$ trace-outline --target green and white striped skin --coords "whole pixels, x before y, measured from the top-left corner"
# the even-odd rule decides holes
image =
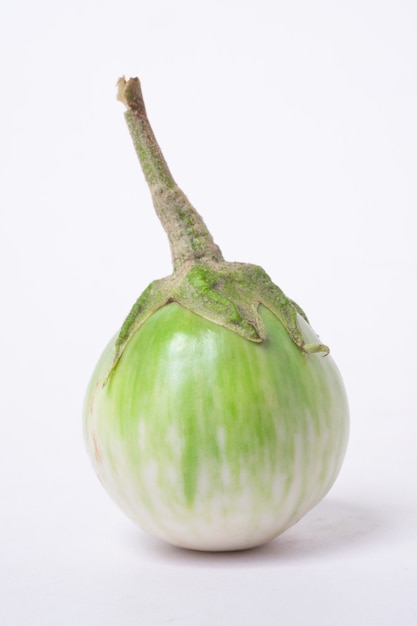
[[[348,406],[342,379],[331,357],[320,354],[305,354],[296,346],[279,320],[265,307],[260,308],[268,338],[261,343],[254,343],[189,311],[175,303],[170,303],[153,314],[133,335],[107,385],[102,385],[112,364],[116,337],[111,341],[99,361],[88,388],[84,412],[84,434],[90,458],[103,486],[129,517],[148,532],[170,543],[192,549],[218,551],[250,548],[268,542],[295,523],[324,497],[336,479],[344,457],[348,436]],[[306,342],[314,342],[318,338],[301,315],[297,321]]]

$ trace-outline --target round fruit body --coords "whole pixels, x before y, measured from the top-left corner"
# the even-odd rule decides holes
[[[331,357],[317,354],[304,355],[292,341],[279,320],[265,308],[260,308],[268,339],[257,345],[173,303],[155,312],[132,337],[107,385],[102,386],[113,360],[115,338],[111,341],[100,359],[89,385],[84,408],[84,433],[88,451],[95,470],[105,489],[131,519],[146,531],[174,545],[199,550],[234,550],[255,547],[271,540],[295,523],[324,497],[336,479],[346,451],[349,425],[347,400],[341,376]],[[301,317],[298,323],[306,341],[311,342],[318,338]]]

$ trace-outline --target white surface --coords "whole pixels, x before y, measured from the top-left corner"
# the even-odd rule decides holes
[[[233,625],[410,626],[417,623],[417,495],[415,363],[416,272],[415,229],[417,149],[417,6],[413,0],[332,2],[218,1],[74,1],[69,4],[26,1],[3,3],[0,12],[1,113],[0,122],[2,322],[0,476],[0,622],[1,626],[98,625]],[[286,292],[303,306],[343,372],[351,403],[352,431],[347,458],[337,483],[323,503],[273,544],[248,553],[209,555],[175,550],[148,537],[123,517],[103,491],[89,466],[81,435],[81,408],[86,384],[99,353],[120,324],[135,298],[151,279],[170,273],[169,247],[153,212],[115,93],[115,82],[120,74],[140,75],[152,124],[177,181],[204,216],[227,259],[258,262]]]

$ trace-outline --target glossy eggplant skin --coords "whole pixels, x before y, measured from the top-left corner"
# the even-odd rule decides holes
[[[246,549],[268,542],[295,523],[324,497],[337,477],[346,451],[349,427],[348,404],[341,376],[330,355],[304,353],[296,346],[279,320],[267,309],[261,306],[260,312],[267,331],[267,340],[256,344],[172,302],[157,310],[133,335],[107,384],[103,385],[112,363],[116,338],[111,341],[98,362],[87,391],[84,410],[84,435],[90,459],[103,486],[126,514],[144,530],[172,544],[187,548],[212,551]],[[298,323],[306,342],[314,342],[318,337],[300,315]]]

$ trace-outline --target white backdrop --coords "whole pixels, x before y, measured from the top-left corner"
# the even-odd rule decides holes
[[[1,339],[0,452],[0,619],[1,626],[90,626],[219,625],[378,626],[417,623],[416,354],[416,286],[415,213],[417,205],[417,4],[412,0],[293,1],[249,0],[140,0],[4,1],[0,10]],[[153,279],[171,272],[168,244],[154,213],[123,117],[123,106],[114,99],[119,75],[140,75],[151,122],[177,181],[201,213],[228,260],[256,262],[304,309],[341,369],[349,395],[352,423],[349,451],[339,479],[323,503],[273,544],[247,553],[211,555],[188,552],[164,546],[135,528],[106,496],[90,467],[82,441],[81,414],[84,391],[96,360],[141,291]]]

